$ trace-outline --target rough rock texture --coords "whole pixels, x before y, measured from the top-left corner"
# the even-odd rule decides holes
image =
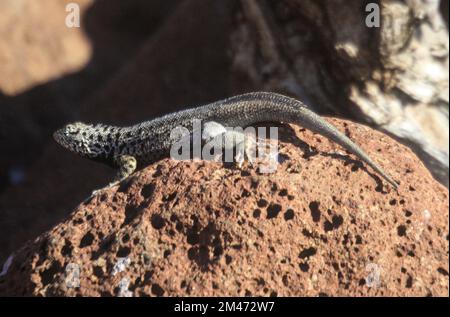
[[[67,219],[15,252],[6,264],[0,278],[0,295],[43,295],[126,296],[211,295],[316,296],[365,295],[388,296],[392,295],[449,296],[448,264],[449,258],[448,190],[433,179],[429,172],[410,150],[382,134],[363,126],[336,119],[328,119],[358,143],[401,184],[398,193],[382,182],[378,176],[326,139],[296,126],[280,126],[280,164],[275,174],[259,174],[257,166],[245,166],[241,169],[225,167],[220,163],[199,161],[182,162],[165,159],[134,174],[129,180],[79,205]]]
[[[0,64],[0,236],[0,263],[4,261],[26,241],[53,227],[65,219],[69,213],[91,190],[107,183],[114,174],[111,170],[68,153],[55,145],[50,135],[58,126],[73,120],[102,121],[117,124],[133,123],[193,104],[202,104],[235,94],[252,90],[269,89],[284,92],[290,87],[289,91],[323,112],[345,112],[355,105],[348,103],[348,89],[342,89],[341,83],[355,86],[363,91],[364,85],[357,86],[359,70],[373,67],[369,54],[348,55],[343,35],[350,36],[357,33],[367,39],[359,27],[364,10],[349,14],[342,10],[356,10],[346,1],[269,1],[268,28],[273,28],[280,43],[263,47],[254,42],[268,34],[254,30],[255,22],[265,30],[263,21],[251,7],[244,10],[239,1],[217,1],[213,3],[194,0],[179,1],[117,0],[75,1],[82,5],[82,29],[69,29],[63,26],[65,14],[64,5],[68,1],[40,0],[38,5],[22,0],[2,0],[0,4],[0,60],[5,62]],[[280,55],[289,57],[283,69],[273,65],[278,47],[284,47]],[[379,42],[369,40],[356,43],[360,52],[376,52],[370,48]],[[284,72],[300,76],[284,80]],[[428,20],[419,20],[417,25],[428,27]],[[335,47],[333,34],[341,34],[336,40],[342,44]],[[331,21],[316,18],[326,12]],[[80,69],[86,56],[92,56],[84,68]],[[291,3],[287,11],[279,10],[287,3]],[[414,64],[406,73],[410,75],[418,64]],[[442,11],[448,13],[448,1],[441,1],[447,7]],[[435,129],[439,135],[446,129]],[[408,110],[421,110],[421,105]],[[427,35],[423,41],[433,40]]]

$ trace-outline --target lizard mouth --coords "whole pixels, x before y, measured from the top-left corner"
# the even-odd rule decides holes
[[[57,143],[64,148],[69,149],[70,149],[70,146],[69,146],[63,131],[61,128],[53,133],[53,138],[56,142]]]

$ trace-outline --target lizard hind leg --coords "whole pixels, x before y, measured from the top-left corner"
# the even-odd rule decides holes
[[[241,167],[246,158],[251,164],[253,161],[254,152],[253,150],[255,142],[254,137],[246,134],[242,131],[234,130],[229,130],[227,129],[219,123],[212,121],[204,124],[202,135],[203,141],[208,142],[207,149],[214,148],[220,148],[225,152],[215,156],[214,161],[220,156],[226,162],[231,162],[236,163],[238,167]],[[236,155],[233,156],[233,150],[236,150]]]
[[[205,141],[211,140],[214,138],[227,132],[226,128],[221,124],[214,121],[208,121],[210,122],[206,122],[203,126],[202,135],[202,140]]]

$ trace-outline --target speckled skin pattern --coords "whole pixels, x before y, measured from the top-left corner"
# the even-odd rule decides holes
[[[333,126],[309,109],[300,101],[283,95],[267,92],[254,92],[232,97],[202,106],[173,113],[128,127],[119,127],[100,124],[93,125],[78,122],[69,124],[54,133],[55,140],[61,145],[69,150],[87,158],[105,163],[119,169],[117,180],[127,177],[136,169],[146,165],[168,155],[173,141],[170,137],[172,129],[181,126],[192,132],[194,118],[206,122],[214,121],[228,127],[244,127],[261,122],[273,121],[297,124],[316,133],[320,134],[340,145],[366,163],[395,188],[399,185],[389,176],[359,147]]]

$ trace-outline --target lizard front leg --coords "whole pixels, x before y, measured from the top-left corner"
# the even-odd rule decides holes
[[[125,179],[129,176],[136,170],[137,164],[136,158],[130,155],[122,155],[115,159],[115,163],[118,167],[118,171],[115,178],[113,183],[118,183]]]
[[[118,168],[118,171],[113,181],[103,188],[92,192],[92,196],[93,196],[103,191],[116,185],[128,177],[136,170],[137,164],[135,157],[128,155],[122,155],[113,161]]]

